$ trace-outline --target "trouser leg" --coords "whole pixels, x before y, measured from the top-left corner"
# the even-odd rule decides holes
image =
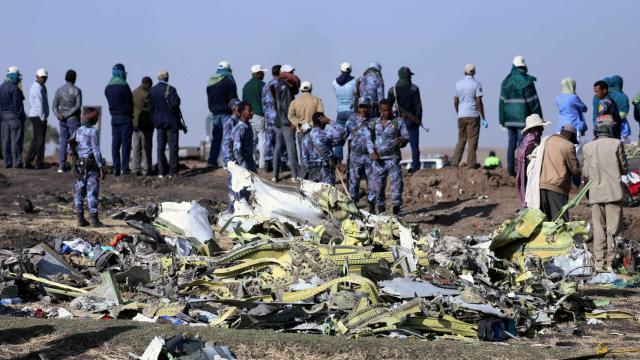
[[[24,122],[16,116],[5,120],[4,122],[9,124],[8,129],[10,140],[10,154],[12,161],[12,166],[15,168],[21,168],[23,164],[22,161],[22,139],[23,134]]]
[[[458,140],[455,149],[452,161],[452,166],[458,166],[461,160],[466,145],[467,139],[467,129],[464,118],[458,118]]]
[[[39,152],[38,143],[38,138],[40,135],[40,123],[42,122],[39,117],[29,117],[29,120],[32,126],[32,137],[30,145],[25,161],[26,165],[31,165],[34,160]]]
[[[400,165],[398,161],[391,161],[388,165],[388,170],[390,181],[390,189],[392,200],[394,206],[401,206],[402,204],[403,183],[403,179]]]
[[[165,149],[167,144],[167,130],[163,129],[157,129],[157,153],[158,171],[159,175],[167,175],[168,171],[168,167],[167,160],[165,153]]]
[[[607,264],[607,240],[605,212],[605,204],[593,204],[591,208],[592,212],[593,240],[594,241],[593,248],[596,270],[604,270]]]
[[[170,159],[169,157],[170,169],[170,175],[176,175],[179,170],[179,129],[174,129],[172,130],[168,130],[168,137],[169,151]]]
[[[84,215],[84,210],[83,201],[86,194],[86,176],[81,179],[76,179],[74,186],[74,203],[76,211],[79,215]]]
[[[37,144],[38,152],[36,155],[36,166],[42,168],[40,167],[44,167],[45,146],[46,144],[46,135],[48,127],[48,123],[46,120],[42,122],[42,127],[40,133],[39,141]]]
[[[412,166],[412,171],[420,170],[420,154],[419,141],[419,137],[420,127],[411,125],[413,126],[407,127],[409,135],[409,142],[411,150]]]
[[[2,126],[2,145],[4,157],[4,167],[9,168],[13,166],[13,161],[11,149],[11,128],[9,122],[5,119],[3,119]]]
[[[144,175],[149,175],[152,171],[152,159],[153,141],[153,137],[154,129],[152,128],[143,131],[143,147],[142,170]]]
[[[112,145],[111,150],[112,154],[113,168],[115,176],[119,176],[121,172],[121,148],[122,142],[121,125],[112,125]]]
[[[515,176],[516,172],[515,171],[515,152],[517,148],[517,134],[515,133],[519,130],[516,128],[507,128],[508,132],[508,144],[507,153],[508,171],[510,175]]]
[[[213,115],[211,141],[210,152],[208,162],[209,166],[218,166],[218,159],[220,154],[222,142],[223,134],[223,123],[224,115]]]
[[[122,137],[121,144],[122,148],[121,161],[121,166],[122,172],[130,172],[129,162],[131,150],[133,128],[131,123],[123,125],[121,129],[122,133]]]
[[[92,214],[97,214],[99,205],[99,194],[100,184],[97,171],[91,171],[87,173],[86,188],[87,199],[89,211]]]
[[[132,135],[132,139],[131,156],[130,168],[133,173],[137,173],[141,171],[141,164],[143,156],[143,139],[144,137],[141,130],[134,130]]]
[[[285,145],[284,136],[281,129],[277,126],[274,130],[275,144],[274,149],[273,160],[272,158],[273,164],[273,177],[277,180],[279,179],[280,167],[280,161],[282,150]]]
[[[303,161],[302,150],[303,149],[304,137],[308,135],[308,133],[305,133],[299,132],[295,134],[295,138],[296,142],[295,144],[297,152],[296,155],[297,155],[298,163],[298,176],[304,178],[306,177],[306,168]]]
[[[296,146],[296,138],[293,129],[289,126],[284,126],[280,128],[282,132],[288,156],[288,161],[290,168],[291,172],[291,176],[294,178],[300,177],[300,171],[298,166],[298,162]]]
[[[375,180],[376,190],[376,204],[378,208],[386,206],[386,194],[385,194],[387,179],[388,172],[384,161],[378,161],[374,163]]]
[[[477,118],[469,118],[467,121],[467,128],[468,140],[467,165],[471,167],[475,166],[477,162],[477,152],[480,130],[480,120]]]
[[[623,207],[621,203],[608,203],[605,205],[606,225],[606,229],[607,235],[606,239],[607,243],[606,244],[607,250],[606,257],[608,265],[612,265],[612,261],[615,252],[615,248],[614,239],[622,234],[623,228],[622,216],[623,214]]]
[[[359,202],[360,196],[360,188],[361,176],[364,175],[364,168],[363,164],[359,164],[352,159],[350,163],[349,174],[349,181],[348,185],[349,191],[350,196],[355,203]]]
[[[540,192],[540,200],[541,208],[540,210],[546,214],[547,221],[553,221],[559,213],[562,208],[568,201],[568,196],[563,194],[552,191],[551,190],[541,189]],[[566,211],[562,217],[565,222],[569,221],[569,215]]]

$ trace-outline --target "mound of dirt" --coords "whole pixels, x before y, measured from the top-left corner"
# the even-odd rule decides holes
[[[405,204],[417,204],[432,203],[457,200],[484,196],[503,187],[509,187],[511,192],[515,184],[515,180],[507,174],[506,169],[499,169],[491,170],[479,169],[457,168],[450,167],[441,169],[423,169],[405,178]]]

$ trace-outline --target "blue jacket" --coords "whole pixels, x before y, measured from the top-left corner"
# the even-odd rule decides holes
[[[559,119],[557,127],[558,133],[564,125],[571,124],[576,128],[578,132],[585,132],[587,129],[587,125],[584,119],[583,113],[587,111],[587,107],[576,94],[559,94],[556,99],[556,104],[558,108],[558,112]]]
[[[212,85],[207,86],[206,92],[207,90],[208,105],[210,112],[214,115],[229,115],[232,113],[228,106],[229,102],[234,98],[238,98],[237,93],[237,89],[235,81],[233,77],[229,75]]]
[[[0,87],[0,108],[2,112],[6,112],[13,113],[19,116],[19,117],[24,118],[25,116],[24,108],[23,104],[24,96],[21,90],[17,86],[16,84],[10,81],[4,81]]]
[[[340,87],[336,80],[333,81],[333,86],[336,97],[337,103],[337,112],[342,112],[355,111],[354,105],[356,102],[356,84],[357,80],[355,78]]]
[[[105,93],[109,106],[109,111],[112,116],[126,116],[132,119],[133,113],[133,98],[131,88],[126,84],[111,84],[106,86]]]
[[[155,129],[175,130],[179,128],[179,121],[178,114],[181,100],[177,93],[176,89],[163,81],[160,81],[150,89],[149,96],[150,112]],[[169,87],[167,97],[165,97],[168,85]]]

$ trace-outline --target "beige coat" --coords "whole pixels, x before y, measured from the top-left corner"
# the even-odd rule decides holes
[[[594,204],[617,202],[624,199],[623,184],[620,177],[626,173],[627,167],[624,146],[619,139],[600,137],[584,145],[583,150],[584,159],[583,172],[583,176],[592,180],[592,184],[589,194],[589,203]]]
[[[300,126],[306,122],[311,129],[313,125],[312,117],[315,112],[324,112],[322,100],[319,98],[314,96],[310,93],[304,92],[296,99],[291,102],[288,111],[288,119],[292,124],[296,125],[296,129],[300,130]]]
[[[540,189],[548,190],[563,194],[568,195],[570,190],[572,176],[580,176],[581,172],[577,158],[574,144],[570,141],[559,135],[551,135],[547,141],[542,161],[542,167],[540,177]]]

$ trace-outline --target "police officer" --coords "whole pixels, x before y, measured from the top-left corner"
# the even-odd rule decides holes
[[[379,102],[384,99],[384,83],[381,71],[381,65],[377,62],[371,62],[361,77],[357,81],[358,96],[369,100],[371,104],[371,116],[376,117],[380,116],[379,107]]]
[[[104,181],[103,160],[101,156],[99,140],[97,129],[94,127],[99,117],[99,112],[96,108],[90,107],[86,107],[82,115],[82,124],[72,135],[69,142],[75,162],[74,169],[76,174],[74,200],[77,214],[78,226],[84,227],[90,225],[84,217],[84,207],[83,202],[86,195],[91,217],[91,227],[99,227],[103,226],[98,217],[98,212],[100,181]]]
[[[252,128],[249,122],[253,116],[253,111],[250,103],[242,101],[237,106],[237,112],[240,119],[232,131],[233,152],[233,156],[237,164],[252,172],[256,172],[257,168],[254,157],[254,136]],[[244,189],[235,195],[235,199],[238,200],[243,199],[248,200],[249,193]]]
[[[373,129],[373,148],[370,148],[371,156],[373,162],[374,176],[376,192],[376,204],[378,208],[378,212],[382,213],[386,211],[386,200],[385,193],[387,177],[390,177],[390,183],[391,195],[393,203],[393,214],[398,215],[402,201],[403,181],[400,164],[401,156],[400,149],[406,145],[409,139],[409,135],[404,121],[394,118],[390,101],[385,99],[380,102],[380,107],[381,117],[377,120]]]
[[[340,145],[344,145],[346,130],[344,126],[339,124],[329,128],[325,127],[332,121],[321,112],[317,112],[312,115],[313,127],[303,139],[303,147],[302,151],[304,164],[308,171],[309,180],[334,185],[335,183],[335,162],[333,156],[333,147]]]
[[[23,149],[24,123],[26,116],[23,105],[24,97],[21,87],[22,76],[17,67],[13,66],[8,68],[5,80],[0,87],[0,105],[2,121],[2,143],[5,168],[23,168],[23,163],[21,158]]]
[[[241,101],[235,97],[229,103],[229,107],[232,113],[229,119],[223,125],[222,151],[223,167],[226,168],[229,161],[235,161],[233,146],[233,130],[238,123],[239,120],[238,105]],[[229,171],[228,178],[228,187],[229,195],[228,210],[233,213],[233,203],[236,198],[236,194],[231,189],[231,174]]]
[[[370,100],[365,98],[360,98],[358,104],[357,113],[350,116],[346,124],[346,132],[349,152],[347,161],[349,174],[348,185],[350,197],[356,204],[360,198],[360,183],[363,178],[367,181],[367,199],[369,203],[369,211],[375,214],[375,190],[372,186],[373,178],[373,167],[370,154],[369,149],[373,148],[372,137],[372,128],[375,122],[370,120]]]
[[[390,88],[388,94],[388,98],[392,107],[396,104],[396,116],[403,120],[406,126],[409,136],[409,141],[412,157],[412,165],[410,171],[412,173],[420,169],[419,133],[422,120],[422,107],[420,93],[418,86],[412,83],[411,77],[415,74],[407,67],[401,67],[398,71],[398,80],[395,86]]]
[[[273,87],[277,86],[281,65],[274,65],[272,68],[272,79],[266,83],[262,90],[262,103],[265,119],[265,128],[264,159],[266,166],[266,171],[270,173],[273,169],[273,157],[275,141],[275,123],[277,114],[275,104],[275,100],[271,90]]]
[[[176,89],[168,84],[169,74],[165,69],[158,72],[158,83],[152,87],[149,93],[149,97],[150,111],[154,125],[157,130],[157,155],[159,178],[162,178],[167,175],[170,177],[177,175],[179,167],[178,157],[179,143],[179,130],[181,129],[186,133],[187,129],[181,122],[180,98],[177,93]],[[169,164],[168,166],[165,151],[168,143],[169,149]]]

